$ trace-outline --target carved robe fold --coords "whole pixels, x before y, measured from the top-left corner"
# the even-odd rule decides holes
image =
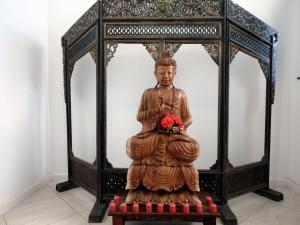
[[[178,190],[186,185],[190,191],[200,192],[198,173],[197,169],[193,167],[192,162],[198,157],[200,150],[199,144],[193,139],[186,134],[185,130],[179,134],[169,134],[158,132],[160,119],[157,115],[158,110],[168,112],[181,118],[185,129],[191,124],[192,120],[188,106],[186,94],[182,90],[174,88],[167,94],[161,94],[160,88],[152,88],[146,90],[143,95],[136,119],[142,124],[142,131],[128,140],[126,145],[127,153],[133,161],[128,171],[127,178],[127,184],[126,189],[132,190],[138,188],[140,184],[150,191],[164,190],[170,192]]]

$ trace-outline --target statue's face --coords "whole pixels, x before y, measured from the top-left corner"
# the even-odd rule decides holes
[[[163,86],[167,87],[171,85],[176,74],[176,68],[173,66],[158,66],[155,72],[156,78],[160,85]]]

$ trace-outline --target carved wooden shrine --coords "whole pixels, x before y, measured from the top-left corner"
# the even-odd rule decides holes
[[[199,175],[201,191],[209,193],[218,205],[218,210],[225,225],[237,224],[237,219],[227,204],[228,200],[246,193],[253,192],[277,201],[284,199],[282,194],[269,188],[271,121],[271,114],[275,91],[276,51],[278,39],[278,32],[230,0],[193,0],[189,1],[169,0],[102,0],[95,3],[66,33],[62,38],[64,73],[64,84],[67,119],[68,161],[68,181],[56,185],[57,191],[61,192],[80,186],[96,196],[96,202],[89,216],[89,222],[101,222],[113,194],[125,192],[127,168],[122,169],[114,168],[107,159],[106,154],[109,149],[106,140],[107,116],[106,105],[106,67],[116,51],[119,43],[136,43],[143,44],[154,59],[158,58],[158,53],[161,41],[165,44],[165,48],[173,54],[185,43],[195,43],[202,44],[210,56],[219,67],[218,114],[218,152],[216,162],[209,170],[199,170]],[[238,51],[242,51],[252,56],[258,60],[266,78],[266,103],[264,156],[261,161],[237,167],[232,166],[228,158],[229,81],[229,65]],[[71,100],[71,77],[75,62],[88,52],[92,54],[96,64],[97,91],[97,140],[96,159],[94,163],[89,163],[73,155],[72,147]]]

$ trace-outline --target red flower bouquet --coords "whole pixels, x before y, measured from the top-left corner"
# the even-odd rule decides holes
[[[177,133],[179,132],[177,128],[182,128],[183,126],[183,124],[181,118],[177,116],[173,115],[168,112],[166,112],[166,114],[161,120],[160,124],[163,129],[168,133]]]

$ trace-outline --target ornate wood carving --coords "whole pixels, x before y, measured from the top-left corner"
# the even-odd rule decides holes
[[[149,44],[145,43],[143,45],[145,46],[147,50],[155,61],[158,59],[159,55],[159,47],[160,47],[159,43],[153,43]],[[177,51],[178,51],[182,44],[178,43],[166,43],[165,47],[166,51],[168,51],[170,53],[171,57],[173,57]]]
[[[126,184],[126,172],[124,173],[105,173],[104,182],[105,186],[104,187],[106,191],[105,192],[105,193],[110,194],[119,193],[124,192]]]
[[[230,40],[238,44],[252,52],[264,61],[267,62],[271,61],[270,60],[270,46],[269,46],[245,33],[236,28],[232,26],[230,28]]]
[[[95,45],[96,39],[96,28],[94,28],[84,36],[69,49],[67,51],[67,60],[71,61],[75,61],[77,58],[81,56],[83,52],[85,52],[86,49],[91,47],[91,45]]]
[[[110,43],[106,45],[106,65],[108,65],[108,64],[114,56],[115,53],[118,46],[118,43],[116,42],[112,43]],[[91,52],[89,52],[95,63],[96,63],[96,47],[94,47],[89,51]]]
[[[120,38],[133,39],[141,39],[154,38],[158,39],[177,38],[195,38],[220,37],[221,34],[220,23],[214,22],[209,23],[201,22],[190,24],[184,24],[176,23],[178,24],[170,23],[163,24],[151,23],[144,24],[138,23],[125,24],[117,23],[107,23],[105,27],[105,39],[116,39]]]
[[[223,0],[190,0],[186,1],[176,0],[115,0],[104,0],[103,3],[103,17],[108,18],[136,18],[159,17],[170,17],[193,18],[199,18],[222,17],[223,15],[223,10],[224,6]]]
[[[66,43],[64,43],[68,46],[69,45],[75,40],[84,32],[96,22],[99,17],[99,2],[97,1],[78,21],[69,29],[63,37],[65,39]]]
[[[269,63],[264,62],[261,60],[258,61],[263,72],[266,78],[269,79],[270,75],[270,67]]]
[[[273,45],[273,55],[272,59],[273,57],[272,64],[272,104],[274,103],[275,99],[275,93],[276,81],[276,77],[278,62],[278,56],[277,49],[278,51],[277,47],[278,49],[277,42],[277,36],[275,40],[274,38],[275,43]]]
[[[89,53],[90,53],[91,56],[96,64],[97,64],[96,59],[96,46],[92,48]]]
[[[63,47],[62,51],[63,53],[63,71],[64,87],[63,85],[64,89],[64,99],[66,104],[67,102],[67,68],[66,51],[65,47]],[[65,41],[63,37],[61,40],[61,42],[62,46],[65,46]]]
[[[219,44],[203,44],[203,45],[205,49],[216,64],[219,65]],[[230,62],[231,64],[234,59],[239,50],[236,47],[232,46],[231,45],[230,52]]]
[[[108,65],[108,64],[111,60],[113,58],[118,46],[118,43],[116,42],[111,42],[107,44],[106,45],[106,65]]]
[[[275,99],[275,95],[276,79],[277,60],[277,52],[276,54],[277,49],[277,45],[275,43],[273,50],[273,58],[272,71],[270,71],[270,64],[265,62],[261,60],[259,60],[259,63],[261,67],[263,72],[267,79],[271,79],[270,78],[271,75],[272,85],[272,98],[271,100],[273,105]],[[271,72],[273,73],[270,73]]]
[[[104,181],[105,185],[105,193],[109,194],[120,193],[124,192],[126,184],[127,179],[126,178],[127,174],[127,170],[118,170],[108,169],[105,173]],[[218,191],[218,187],[220,176],[215,174],[211,174],[203,173],[199,170],[199,184],[201,188],[201,191],[204,192],[210,193],[214,195],[217,195]]]
[[[277,32],[276,30],[269,26],[259,19],[238,5],[231,1],[229,1],[228,13],[228,17],[235,22],[241,25],[249,31],[254,33],[265,40],[269,42],[271,42],[271,36]]]
[[[203,46],[213,60],[218,66],[219,64],[219,44],[203,44]]]
[[[236,49],[236,47],[231,45],[230,50],[230,63],[232,63],[235,57],[238,53],[239,51],[237,47]]]
[[[218,180],[218,176],[214,174],[200,174],[199,179],[199,184],[202,192],[207,192],[212,194],[213,195],[217,195],[218,189],[218,185],[219,181]]]

